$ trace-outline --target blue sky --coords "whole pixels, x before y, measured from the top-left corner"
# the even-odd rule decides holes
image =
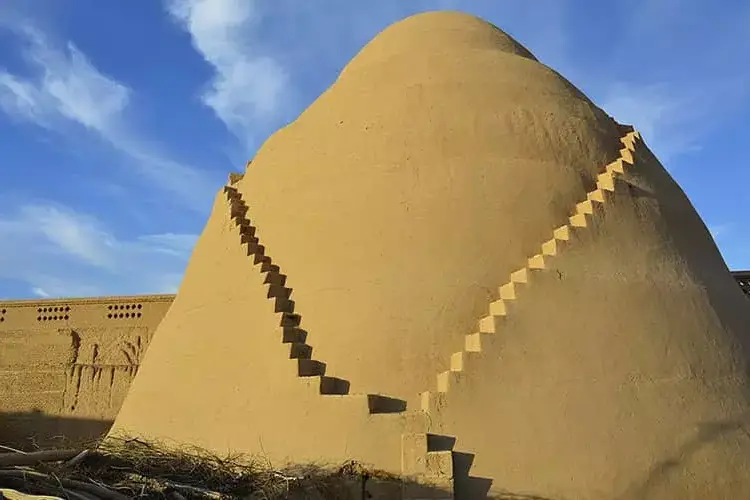
[[[541,61],[559,71],[621,122],[635,124],[703,216],[731,269],[750,267],[750,163],[744,153],[750,143],[750,2],[739,0],[637,0],[614,2],[564,0],[380,1],[324,0],[161,0],[100,1],[2,0],[0,10],[0,297],[19,298],[175,292],[193,245],[206,220],[215,193],[230,171],[240,171],[269,134],[294,118],[334,81],[341,68],[364,44],[387,25],[415,12],[448,8],[467,11],[491,21],[526,45]]]

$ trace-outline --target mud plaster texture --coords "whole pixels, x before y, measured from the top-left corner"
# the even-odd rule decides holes
[[[50,300],[0,301],[0,310],[3,320],[0,325],[0,439],[4,444],[22,447],[50,444],[53,437],[64,435],[70,444],[100,437],[114,420],[155,329],[175,296],[160,296],[112,297]]]
[[[749,308],[694,207],[634,130],[618,124],[577,89],[496,27],[466,14],[443,12],[417,15],[390,26],[360,51],[332,86],[293,122],[268,139],[243,175],[235,175],[216,197],[213,210],[193,253],[177,297],[158,328],[111,432],[204,446],[219,452],[236,451],[265,454],[273,463],[353,460],[442,485],[446,498],[475,498],[509,492],[530,498],[621,499],[750,498],[750,441],[747,436]]]

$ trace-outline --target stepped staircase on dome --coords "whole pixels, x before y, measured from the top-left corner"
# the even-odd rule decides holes
[[[617,176],[624,174],[626,169],[634,164],[634,152],[642,136],[631,127],[622,125],[623,136],[620,140],[623,146],[616,160],[606,165],[597,179],[597,187],[586,194],[586,199],[577,204],[567,223],[553,230],[551,239],[542,243],[539,253],[530,257],[526,266],[512,273],[508,282],[499,287],[499,299],[489,303],[489,315],[479,320],[478,331],[466,335],[464,349],[453,354],[450,359],[450,369],[437,375],[437,389],[421,393],[421,409],[409,412],[407,430],[402,436],[402,474],[452,490],[454,482],[464,480],[471,481],[470,477],[453,477],[457,455],[472,456],[453,450],[457,438],[429,432],[440,426],[440,408],[445,402],[446,395],[460,380],[463,370],[473,357],[482,353],[482,341],[487,336],[500,334],[500,322],[512,309],[512,304],[535,273],[544,271],[547,263],[575,239],[576,232],[589,228],[592,215],[605,208],[608,198],[615,190]],[[231,186],[242,177],[234,173],[224,190],[230,203],[231,215],[239,230],[241,243],[246,246],[254,265],[259,265],[268,289],[268,298],[275,300],[275,309],[279,313],[282,342],[290,344],[290,359],[297,360],[298,375],[305,380],[316,380],[321,395],[349,396],[350,385],[347,380],[326,375],[326,364],[312,358],[313,348],[307,343],[308,333],[301,328],[302,317],[294,312],[294,302],[291,298],[292,288],[286,287],[287,278],[266,253],[248,216],[249,208],[236,188]],[[367,394],[370,414],[407,413],[405,402],[381,395]]]
[[[308,333],[301,328],[302,316],[295,313],[295,304],[291,297],[292,289],[286,286],[288,278],[267,254],[257,235],[257,229],[248,217],[249,209],[238,190],[231,186],[232,180],[237,181],[239,177],[235,174],[230,177],[230,185],[224,187],[229,206],[230,214],[239,232],[241,244],[247,246],[247,254],[254,266],[258,266],[268,290],[267,297],[274,301],[274,307],[279,316],[280,341],[289,345],[289,358],[297,363],[297,374],[304,383],[316,388],[322,397],[357,397],[350,393],[350,383],[344,379],[326,375],[327,364],[313,358],[313,348],[308,342]],[[445,496],[430,498],[453,498],[453,449],[454,438],[428,433],[426,416],[421,410],[404,415],[409,432],[402,435],[401,472],[403,476],[415,479],[433,488],[438,488],[445,491]],[[366,398],[369,413],[373,415],[406,413],[406,402],[377,394],[366,394]],[[424,495],[418,485],[413,485],[414,492],[405,491],[404,498]]]
[[[512,303],[517,300],[524,286],[528,286],[533,274],[545,270],[548,262],[562,251],[566,243],[571,243],[576,232],[587,229],[591,223],[590,218],[598,211],[605,208],[609,194],[615,192],[615,183],[617,176],[625,173],[625,168],[634,164],[634,154],[641,134],[630,127],[621,127],[628,132],[620,139],[624,147],[619,151],[620,155],[616,160],[606,165],[604,171],[597,178],[597,188],[588,193],[585,200],[577,204],[567,223],[553,230],[551,239],[541,245],[540,252],[530,257],[525,266],[512,273],[508,282],[499,287],[499,299],[489,304],[489,315],[479,320],[477,332],[466,335],[464,349],[453,354],[450,359],[450,369],[437,375],[437,390],[424,392],[421,398],[423,411],[432,414],[435,410],[435,398],[448,392],[451,386],[458,381],[464,368],[472,356],[480,354],[482,350],[482,339],[489,335],[498,335],[501,329],[500,322],[512,311]]]

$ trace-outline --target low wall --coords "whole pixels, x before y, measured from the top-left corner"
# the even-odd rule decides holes
[[[14,415],[4,418],[2,442],[12,441],[19,446],[29,446],[32,442],[45,443],[61,433],[74,442],[99,436],[109,428],[109,424],[117,414],[154,331],[169,308],[174,297],[170,295],[143,296],[29,301],[0,301],[0,415]],[[73,426],[46,425],[56,421],[76,422]],[[75,428],[76,432],[66,432],[68,428]],[[96,422],[89,427],[85,422]]]

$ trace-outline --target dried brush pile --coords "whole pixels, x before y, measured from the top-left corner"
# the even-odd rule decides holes
[[[363,498],[366,483],[370,478],[399,481],[384,474],[370,473],[351,461],[335,469],[311,466],[281,471],[273,470],[268,463],[239,456],[222,458],[198,449],[169,450],[165,447],[135,439],[109,439],[83,450],[56,450],[27,453],[3,447],[9,452],[0,453],[0,489],[5,488],[32,495],[44,495],[73,500],[100,500],[159,499],[182,500],[203,498],[268,500],[285,498],[298,499],[353,500]]]

